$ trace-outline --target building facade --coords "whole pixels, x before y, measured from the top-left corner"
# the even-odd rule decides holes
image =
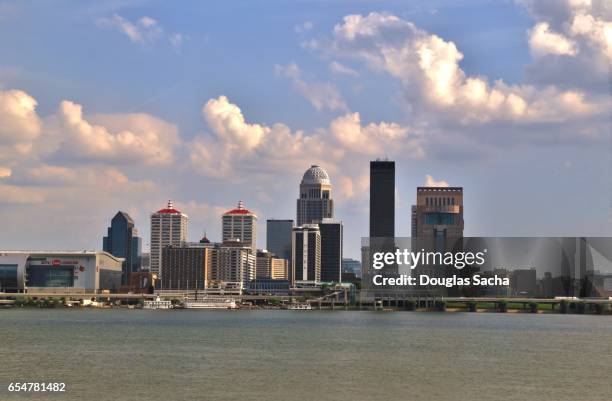
[[[255,254],[257,247],[257,216],[245,208],[242,201],[239,201],[237,208],[231,210],[223,214],[222,219],[222,237],[223,241],[238,241],[252,249],[252,253]]]
[[[412,208],[412,237],[422,241],[426,241],[432,239],[438,241],[447,240],[455,240],[463,238],[464,223],[463,216],[463,187],[417,187],[417,202]]]
[[[133,219],[125,212],[119,211],[111,221],[111,225],[107,230],[107,235],[103,239],[103,251],[107,252],[117,257],[124,259],[122,270],[122,284],[128,284],[130,274],[141,270],[141,258],[142,242],[134,223]]]
[[[209,271],[211,267],[214,248],[209,244],[186,244],[179,246],[170,245],[164,248],[162,252],[162,269],[160,290],[177,290],[192,291],[205,290],[208,284]]]
[[[342,281],[342,267],[343,245],[343,226],[341,221],[332,219],[324,219],[318,224],[321,238],[321,281],[326,282],[334,282],[338,283]]]
[[[345,258],[343,259],[342,260],[342,270],[344,274],[350,274],[357,278],[361,278],[361,271],[362,269],[361,262],[358,260],[353,259],[349,258]]]
[[[292,231],[292,260],[289,278],[292,286],[299,282],[308,282],[319,283],[321,280],[321,235],[318,225],[314,224],[294,227]]]
[[[215,244],[212,254],[209,281],[208,287],[221,288],[231,287],[241,289],[250,281],[255,279],[256,270],[256,257],[251,248],[239,242],[226,241],[222,244]]]
[[[274,254],[266,250],[258,250],[256,258],[256,279],[286,280],[287,280],[288,260],[275,257]]]
[[[0,291],[21,292],[33,289],[58,290],[74,290],[84,292],[97,292],[101,290],[118,291],[121,286],[122,269],[123,259],[114,256],[106,252],[96,251],[0,251]]]
[[[304,174],[300,186],[300,194],[297,200],[297,226],[302,226],[306,224],[315,224],[319,222],[324,218],[333,218],[332,185],[328,174],[324,169],[316,165],[312,165]]]
[[[369,235],[370,238],[376,237],[393,238],[395,235],[395,161],[382,161],[378,160],[370,162],[370,202]]]
[[[291,260],[291,240],[292,236],[293,220],[284,220],[268,219],[266,226],[266,249],[270,252],[275,254],[278,258],[285,259],[289,261]]]
[[[178,246],[187,241],[188,223],[188,216],[175,209],[171,201],[169,201],[167,207],[156,212],[151,215],[150,268],[151,272],[158,275],[161,279],[162,251],[164,247],[171,245]]]

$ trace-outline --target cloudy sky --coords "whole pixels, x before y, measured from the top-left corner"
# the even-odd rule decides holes
[[[219,240],[221,214],[241,200],[259,215],[259,247],[265,247],[265,218],[294,218],[300,177],[311,164],[321,164],[332,176],[337,217],[345,222],[345,255],[358,257],[359,238],[368,232],[368,161],[384,156],[397,161],[396,232],[406,236],[410,234],[410,208],[419,184],[464,186],[466,235],[542,236],[547,235],[612,235],[611,120],[612,7],[604,0],[541,0],[324,1],[180,2],[179,6],[160,1],[67,2],[0,1],[0,249],[100,249],[105,229],[118,209],[132,214],[148,248],[149,215],[170,199],[190,217],[190,239],[198,240],[205,231],[212,240]]]

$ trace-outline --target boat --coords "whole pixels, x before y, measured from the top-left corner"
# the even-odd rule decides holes
[[[206,297],[197,299],[187,300],[183,303],[183,307],[187,309],[234,309],[238,308],[236,302],[233,298],[217,297]]]
[[[289,304],[287,308],[289,310],[311,310],[313,309],[311,305],[308,303],[291,303],[293,304]]]
[[[172,309],[173,307],[172,302],[170,301],[165,300],[161,300],[159,296],[154,300],[145,300],[143,304],[143,309]]]

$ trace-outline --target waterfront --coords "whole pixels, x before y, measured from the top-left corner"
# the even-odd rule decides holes
[[[66,382],[69,392],[49,397],[53,399],[164,400],[176,399],[261,400],[315,399],[320,400],[387,400],[408,399],[431,400],[609,400],[612,387],[608,374],[612,356],[612,321],[610,317],[581,315],[477,314],[287,311],[171,311],[72,309],[15,309],[0,310],[2,335],[0,383],[2,399],[46,399],[47,395],[7,395],[5,388],[12,381]]]

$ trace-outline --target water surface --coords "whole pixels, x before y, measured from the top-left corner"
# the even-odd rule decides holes
[[[64,309],[9,309],[0,311],[0,383],[5,389],[10,381],[65,381],[69,392],[58,395],[10,395],[4,390],[0,390],[0,399],[107,400],[385,400],[478,400],[581,401],[612,400],[612,316],[461,313],[278,311],[175,311]]]

